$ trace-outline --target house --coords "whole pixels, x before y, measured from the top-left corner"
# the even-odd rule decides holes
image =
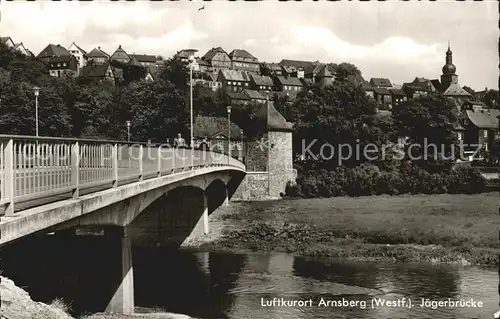
[[[389,89],[385,87],[374,87],[373,89],[374,97],[375,101],[379,104],[388,104],[392,103],[392,95]]]
[[[240,91],[245,88],[249,88],[250,82],[250,78],[246,72],[239,71],[235,70],[229,70],[221,69],[218,74],[217,81],[221,83],[222,87],[226,92],[231,91],[235,92]]]
[[[244,89],[243,92],[245,94],[249,97],[251,102],[260,103],[265,103],[268,98],[268,93],[266,92],[261,92],[257,90]]]
[[[323,88],[332,84],[334,77],[328,69],[326,64],[321,63],[313,65],[307,69],[304,73],[304,78],[310,80],[314,84],[322,88]]]
[[[280,64],[274,63],[267,63],[263,62],[265,63],[261,63],[260,67],[260,71],[262,75],[267,76],[273,77],[274,76],[281,76],[283,75],[283,71]]]
[[[262,92],[255,90],[247,89],[243,89],[243,90],[236,92],[226,92],[227,98],[228,96],[232,104],[238,104],[259,103],[263,103],[268,99],[268,95],[266,92]]]
[[[78,75],[78,62],[73,55],[69,54],[69,55],[54,56],[48,59],[45,59],[45,63],[47,64],[49,71],[49,75],[56,77],[74,77]]]
[[[403,84],[402,88],[407,95],[409,99],[415,98],[419,96],[426,95],[429,93],[437,91],[435,87],[431,81],[425,78],[416,77],[412,82],[406,83]]]
[[[211,150],[227,154],[229,137],[230,134],[231,148],[231,155],[239,160],[244,161],[245,145],[244,141],[243,130],[237,125],[231,121],[230,125],[227,117],[218,117],[196,116],[194,120],[193,127],[194,147],[198,148],[202,140],[206,137],[208,141]]]
[[[176,59],[178,59],[182,61],[187,63],[189,59],[190,55],[191,56],[195,57],[195,55],[198,50],[196,49],[183,49],[179,51],[174,55],[175,60]]]
[[[130,62],[131,58],[125,51],[120,44],[119,46],[115,52],[111,55],[110,60],[112,62],[116,62],[123,63],[125,64]]]
[[[260,63],[257,58],[252,55],[248,51],[240,49],[235,49],[228,55],[231,60],[231,65],[232,69],[239,71],[245,71],[257,74],[260,74]]]
[[[0,43],[4,45],[5,45],[10,48],[14,48],[15,44],[12,39],[11,37],[0,37]]]
[[[251,98],[241,90],[242,91],[228,91],[225,93],[228,98],[229,98],[231,105],[242,104],[247,104],[251,102]]]
[[[87,54],[88,60],[88,62],[92,61],[95,64],[101,64],[108,63],[110,57],[109,54],[108,54],[102,50],[101,49],[100,45],[99,47],[95,48]]]
[[[210,88],[212,91],[216,91],[222,88],[222,83],[217,81],[217,74],[213,73],[209,73],[211,74],[205,74],[205,76],[200,79],[193,79],[194,84],[196,85],[200,85],[204,87]]]
[[[460,113],[460,124],[464,127],[463,140],[464,144],[469,145],[482,145],[486,151],[490,149],[491,145],[498,137],[498,116],[500,116],[500,110],[494,109],[487,109],[484,105],[475,103],[465,105],[466,108]]]
[[[278,76],[274,78],[274,82],[276,90],[283,93],[283,94],[292,98],[295,98],[298,92],[302,89],[303,85],[299,78],[294,77],[290,77]]]
[[[278,63],[282,68],[282,72],[283,76],[296,77],[300,78],[304,78],[306,71],[310,71],[312,75],[312,70],[316,66],[320,64],[319,61],[311,62],[312,61],[291,60],[287,59],[283,59]]]
[[[82,67],[79,74],[79,77],[86,80],[101,82],[107,81],[114,84],[114,79],[115,81],[113,70],[109,63],[104,64],[100,63],[101,64],[92,64]]]
[[[201,58],[196,58],[196,63],[198,66],[198,68],[199,72],[204,73],[211,73],[212,71],[212,67],[210,63],[211,62],[206,61]]]
[[[408,98],[404,90],[400,89],[392,88],[393,89],[389,89],[389,91],[391,95],[391,106],[394,107],[399,106],[402,102],[407,101]]]
[[[72,56],[73,55],[76,59],[77,60],[79,69],[84,67],[87,64],[88,58],[87,52],[73,42],[68,49],[68,50]]]
[[[65,57],[72,56],[68,50],[59,44],[55,45],[54,44],[50,44],[42,50],[38,55],[37,58],[41,60],[43,62],[49,62],[52,58],[57,57]]]
[[[157,65],[157,57],[153,55],[139,54],[133,54],[129,55],[131,58],[135,58],[142,66],[153,66]]]
[[[256,90],[265,91],[269,92],[273,90],[274,84],[272,79],[268,76],[264,76],[256,75],[252,74],[251,76],[250,74],[251,83],[251,87]]]
[[[220,47],[215,47],[217,48],[212,48],[203,55],[202,60],[208,62],[212,68],[213,71],[217,73],[221,69],[230,69],[232,64],[232,63],[231,59],[227,53],[224,49]]]
[[[31,56],[31,52],[27,49],[24,46],[22,42],[18,43],[16,43],[13,48],[16,52],[17,51],[26,56]]]
[[[390,80],[386,78],[371,78],[370,81],[370,83],[373,87],[378,88],[392,88],[393,85],[392,84]]]

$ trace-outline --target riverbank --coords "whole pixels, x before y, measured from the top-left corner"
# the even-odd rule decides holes
[[[0,313],[0,318],[13,319],[76,319],[69,315],[69,305],[62,300],[58,299],[49,304],[33,301],[27,292],[16,286],[13,281],[5,277],[0,277],[1,281],[0,286],[0,298],[1,302]],[[189,316],[158,311],[154,313],[138,313],[134,315],[126,315],[102,313],[82,316],[78,319],[192,319]]]
[[[211,235],[207,237],[193,238],[184,245],[186,249],[236,252],[241,250],[285,252],[300,255],[323,256],[354,260],[381,260],[405,262],[455,263],[465,265],[496,266],[498,258],[498,230],[500,226],[498,215],[499,198],[497,192],[471,195],[419,195],[348,197],[340,197],[325,199],[308,199],[261,202],[234,202],[228,207],[221,207],[210,216]]]

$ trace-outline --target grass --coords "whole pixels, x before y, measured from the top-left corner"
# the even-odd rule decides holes
[[[71,310],[71,304],[67,302],[60,298],[57,298],[53,300],[50,305],[51,307],[59,309],[63,311],[64,313],[69,314],[70,314]]]
[[[270,250],[294,252],[300,254],[358,258],[383,259],[393,259],[405,261],[433,261],[458,262],[464,259],[471,263],[491,265],[496,264],[499,244],[498,232],[500,225],[498,210],[500,202],[498,192],[472,195],[418,195],[353,197],[340,197],[328,199],[314,199],[286,200],[270,202],[236,203],[232,204],[233,213],[221,217],[238,226],[241,231],[231,231],[221,240],[211,245],[216,248],[249,248],[255,250]],[[423,246],[428,248],[424,250],[418,248]]]

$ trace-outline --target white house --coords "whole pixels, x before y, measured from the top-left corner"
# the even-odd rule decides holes
[[[73,55],[76,59],[78,63],[78,69],[80,69],[86,66],[88,60],[88,56],[86,51],[81,48],[73,42],[68,49],[68,50],[72,56]]]

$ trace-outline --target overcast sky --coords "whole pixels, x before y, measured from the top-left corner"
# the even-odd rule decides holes
[[[261,61],[278,62],[283,58],[330,62],[349,62],[359,66],[366,80],[372,77],[387,77],[397,84],[411,81],[417,76],[433,79],[440,77],[448,41],[450,42],[460,84],[479,90],[498,87],[498,5],[497,1],[471,2],[441,1],[437,2],[400,2],[392,1],[384,3],[368,2],[292,2],[286,3],[269,0],[257,3],[220,1],[208,2],[197,1],[163,2],[119,2],[99,1],[87,2],[1,2],[1,36],[12,36],[14,42],[22,42],[37,55],[48,43],[64,45],[67,49],[73,41],[87,51],[100,45],[109,55],[121,44],[128,53],[162,55],[168,58],[181,48],[197,48],[202,56],[211,47],[222,46],[228,53],[236,48],[246,49]],[[205,10],[197,11],[204,4]]]

